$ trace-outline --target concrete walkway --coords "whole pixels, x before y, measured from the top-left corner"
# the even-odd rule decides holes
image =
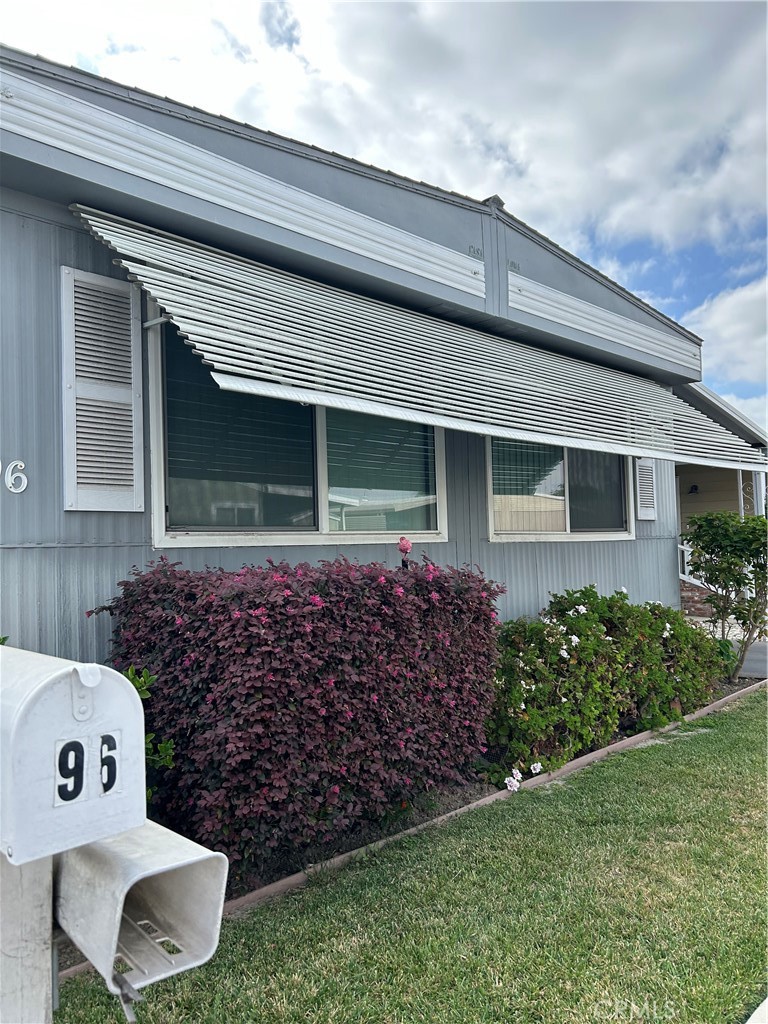
[[[768,642],[756,642],[751,646],[747,653],[744,664],[740,673],[741,677],[768,678]]]
[[[768,999],[766,999],[755,1011],[745,1024],[768,1024]]]

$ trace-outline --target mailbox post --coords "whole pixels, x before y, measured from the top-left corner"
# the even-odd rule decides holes
[[[145,750],[143,708],[134,686],[118,672],[98,664],[81,664],[0,645],[0,1024],[50,1024],[52,1017],[52,935],[54,916],[119,998],[128,1020],[135,1020],[131,1007],[141,987],[205,962],[217,948],[228,867],[226,856],[210,851],[146,819]]]
[[[137,693],[128,680],[106,666],[82,664],[3,646],[0,650],[0,852],[0,942],[0,1023],[50,1022],[52,1014],[51,944],[53,894],[53,855],[145,823],[146,818],[143,709]]]

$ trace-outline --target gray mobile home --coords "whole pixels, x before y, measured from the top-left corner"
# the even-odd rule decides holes
[[[632,599],[679,604],[677,465],[695,465],[749,476],[764,469],[760,434],[701,389],[700,339],[510,215],[497,195],[479,202],[11,49],[0,50],[2,109],[2,408],[0,412],[0,629],[16,646],[84,660],[105,658],[109,624],[84,612],[109,599],[130,569],[163,555],[190,567],[335,558],[396,562],[402,534],[438,564],[475,564],[508,587],[501,616],[536,613],[551,592],[595,582],[603,590],[625,586]]]

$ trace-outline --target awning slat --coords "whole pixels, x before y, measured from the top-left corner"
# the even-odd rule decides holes
[[[211,369],[213,378],[222,388],[448,427],[474,433],[685,462],[762,469],[765,461],[755,448],[660,385],[642,377],[537,348],[326,285],[95,210],[73,206],[94,234],[118,253],[117,261],[154,298]]]

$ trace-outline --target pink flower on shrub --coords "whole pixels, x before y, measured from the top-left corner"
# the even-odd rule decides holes
[[[399,596],[403,596],[404,595],[404,591],[403,587],[399,586],[395,586],[394,591],[395,595]]]
[[[239,619],[242,617],[242,613],[238,610],[237,610],[232,613],[232,617],[235,619]]]
[[[374,703],[378,703],[378,698],[377,694],[372,694],[371,697],[371,701]]]
[[[382,575],[378,577],[378,583],[382,584],[386,583],[386,577]]]
[[[311,595],[309,598],[309,602],[313,605],[317,607],[324,607],[325,602],[323,600],[319,595]]]
[[[440,598],[440,596],[437,592],[433,591],[431,591],[429,596],[431,601],[435,603],[439,602]]]
[[[176,616],[175,621],[175,625],[178,627],[183,625],[183,620],[181,616]]]
[[[330,791],[335,794],[339,794],[340,793],[340,789],[339,785],[332,785],[334,786],[330,787]]]
[[[85,616],[86,618],[90,618],[93,614],[93,610],[86,610],[85,612]]]
[[[164,806],[175,821],[187,820],[195,836],[224,851],[238,864],[257,843],[266,850],[294,841],[314,844],[377,813],[382,796],[399,784],[401,800],[417,782],[434,786],[423,765],[440,764],[440,773],[451,779],[476,755],[491,701],[496,639],[489,616],[499,590],[478,573],[407,562],[419,600],[414,600],[399,567],[390,570],[379,564],[355,567],[343,558],[321,566],[274,564],[242,574],[221,569],[192,571],[167,566],[136,574],[122,589],[118,651],[126,665],[157,649],[155,670],[182,685],[192,670],[181,665],[197,649],[198,723],[184,685],[160,687],[154,696],[163,734],[173,739],[195,777],[194,805],[186,806],[192,783],[165,784]],[[344,742],[355,738],[343,769],[333,763],[332,751],[315,769],[307,768],[317,717]],[[398,584],[408,628],[400,631],[385,613]],[[329,631],[313,626],[322,619],[310,595],[322,596],[334,619]],[[313,776],[306,799],[291,802],[292,779]],[[419,780],[403,779],[412,749]],[[215,705],[227,708],[227,731],[221,734]],[[325,674],[337,666],[328,660],[329,651],[344,666],[336,680]],[[430,592],[440,594],[440,612],[429,614]],[[334,773],[345,780],[337,795],[330,787]],[[242,630],[232,630],[235,609],[245,621]],[[175,609],[183,608],[183,627],[174,627]],[[253,782],[257,772],[270,781],[262,788]],[[452,624],[435,626],[436,613]],[[281,765],[276,771],[261,771],[264,764]],[[227,744],[226,764],[216,760]]]
[[[408,777],[404,777],[404,783],[409,786],[412,785],[412,779]]]
[[[411,553],[412,548],[412,544],[406,537],[402,536],[399,541],[398,548],[399,551],[404,557]]]

